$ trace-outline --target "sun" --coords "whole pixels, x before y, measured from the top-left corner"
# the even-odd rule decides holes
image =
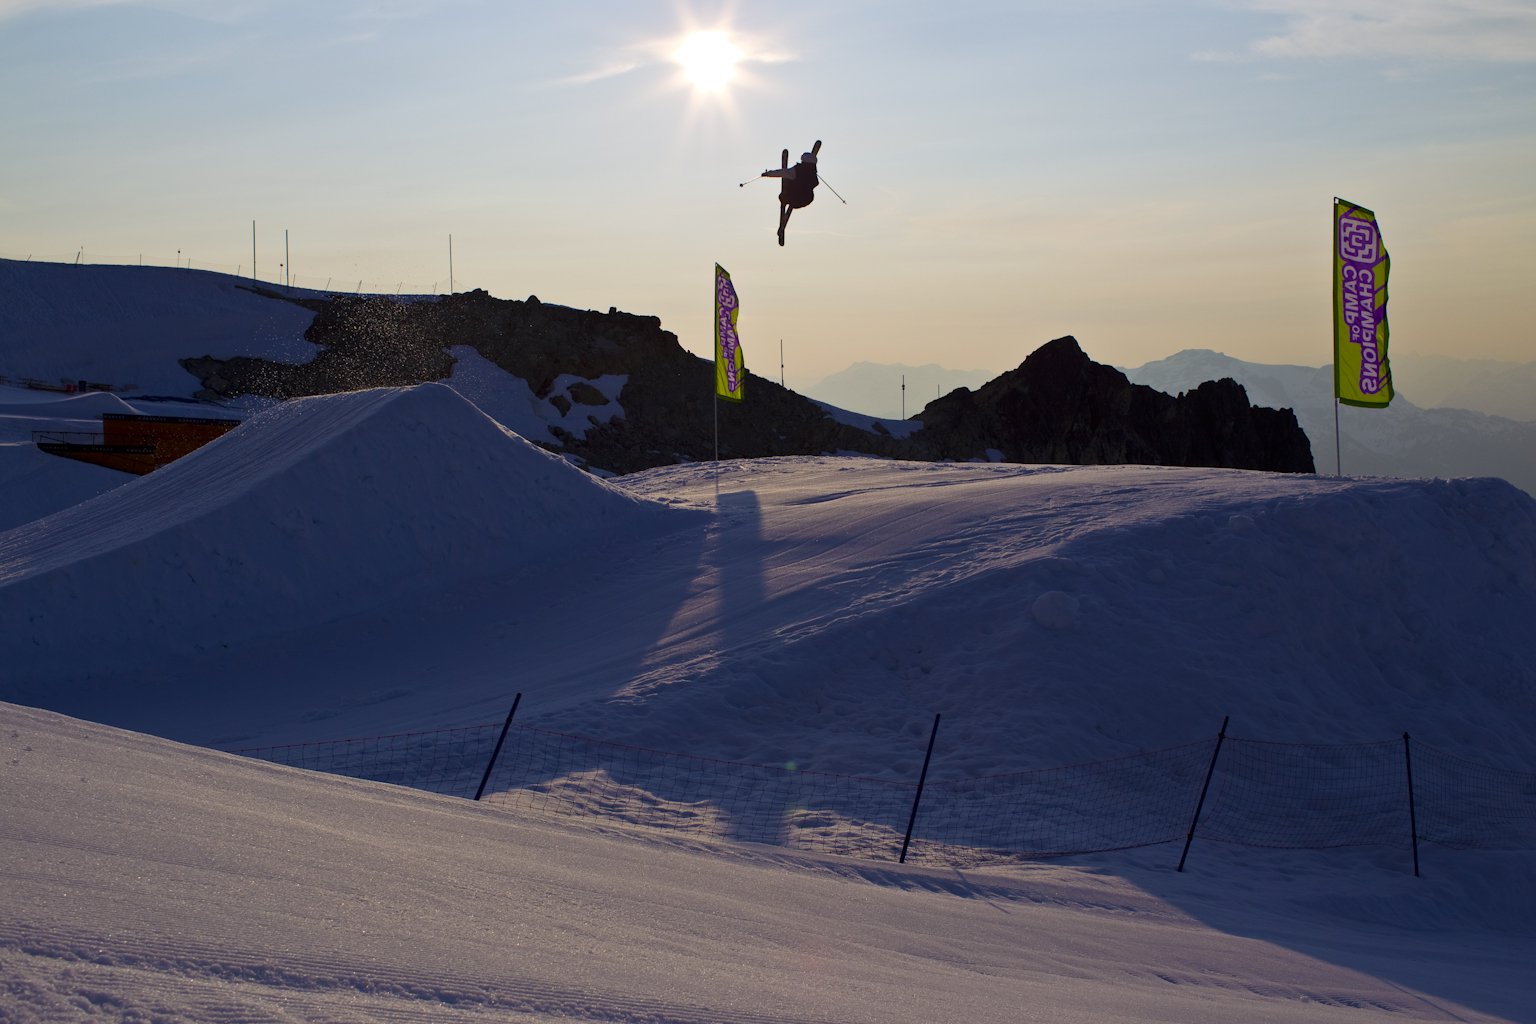
[[[743,54],[726,33],[718,30],[692,32],[684,37],[672,55],[673,61],[678,65],[687,81],[700,93],[722,93],[731,82]]]

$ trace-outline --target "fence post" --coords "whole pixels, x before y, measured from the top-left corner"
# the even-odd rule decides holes
[[[925,757],[913,803],[905,836],[899,856],[899,863],[904,863],[906,858],[914,827],[919,805],[923,791],[941,715],[936,712]]]
[[[1225,732],[1231,716],[1224,716],[1223,722],[1204,781],[1177,869],[1177,871],[1182,872],[1195,832],[1225,737]]]
[[[514,701],[493,750],[474,798],[475,801],[479,801],[488,783],[512,721],[521,699],[521,691],[515,695]]]
[[[1411,755],[1410,734],[1405,731],[1403,735],[1409,811],[1413,858],[1414,874],[1416,878],[1420,877],[1420,869],[1416,817],[1416,809]]]

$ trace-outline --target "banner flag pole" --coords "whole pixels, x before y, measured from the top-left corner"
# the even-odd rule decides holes
[[[1336,465],[1336,476],[1342,476],[1341,459],[1341,444],[1340,421],[1340,403],[1336,395],[1334,408],[1335,416]]]
[[[1339,318],[1339,291],[1336,285],[1333,289],[1334,297],[1333,301],[1335,332],[1332,362],[1335,399],[1334,406],[1336,458],[1336,477],[1342,477],[1341,454],[1341,434],[1338,389],[1337,325]],[[1331,245],[1335,254],[1333,266],[1337,268],[1337,207],[1340,201],[1338,197],[1334,197],[1333,204],[1335,209],[1331,218]]]

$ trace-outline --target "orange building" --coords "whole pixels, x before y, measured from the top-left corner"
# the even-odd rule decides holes
[[[137,475],[144,475],[181,457],[238,426],[241,421],[232,419],[143,415],[122,413],[103,413],[101,434],[46,431],[34,432],[33,439],[39,449],[45,452]]]

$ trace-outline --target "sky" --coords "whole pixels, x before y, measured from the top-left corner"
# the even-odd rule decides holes
[[[734,274],[749,367],[784,362],[791,388],[865,360],[1001,372],[1050,338],[1073,333],[1099,362],[1132,366],[1198,347],[1252,361],[1320,365],[1329,360],[1328,233],[1335,195],[1375,209],[1393,259],[1391,315],[1394,351],[1531,362],[1536,301],[1525,282],[1536,241],[1536,8],[1513,0],[1207,0],[1188,2],[748,4],[651,3],[503,4],[434,0],[364,3],[0,2],[0,115],[8,129],[0,175],[0,257],[184,264],[312,286],[392,292],[482,288],[497,296],[658,315],[692,352],[711,351],[710,276],[717,261]],[[774,185],[753,176],[820,139],[824,186],[776,246]],[[692,33],[716,33],[737,58],[723,78],[675,59]]]
[[[136,478],[39,452],[31,432],[88,430],[105,411],[209,412],[163,392],[63,394],[0,383],[0,790],[1,1017],[141,1019],[772,1021],[1528,1021],[1535,1001],[1536,839],[1521,793],[1536,763],[1536,499],[1497,479],[1383,479],[1159,467],[908,463],[845,455],[673,466],[605,480],[534,446],[558,420],[522,381],[466,355],[448,382],[227,408],[243,425],[152,475]],[[817,828],[844,850],[733,839],[730,814],[686,801],[669,774],[619,776],[643,789],[620,803],[589,774],[560,775],[560,792],[610,808],[608,816],[548,814],[495,774],[486,803],[279,768],[227,750],[499,724],[521,692],[516,729],[555,730],[657,751],[910,785],[937,714],[931,792],[972,792],[986,777],[1210,743],[1226,717],[1230,745],[1399,743],[1402,733],[1507,785],[1507,820],[1482,822],[1470,850],[1423,841],[1417,879],[1399,826],[1357,848],[1275,850],[1197,839],[1181,873],[1178,844],[1016,863],[891,859],[892,820],[862,820],[834,801]],[[184,342],[104,283],[80,297],[73,352],[95,349],[94,373],[156,387],[190,379],[175,363]],[[294,308],[189,274],[67,270],[80,282],[136,278],[142,301],[225,341],[244,332],[296,347]],[[1298,822],[1334,820],[1340,804],[1288,784]],[[1218,771],[1206,820],[1252,825]],[[654,828],[657,813],[682,805],[687,832]],[[937,838],[934,814],[919,819],[915,850]]]

